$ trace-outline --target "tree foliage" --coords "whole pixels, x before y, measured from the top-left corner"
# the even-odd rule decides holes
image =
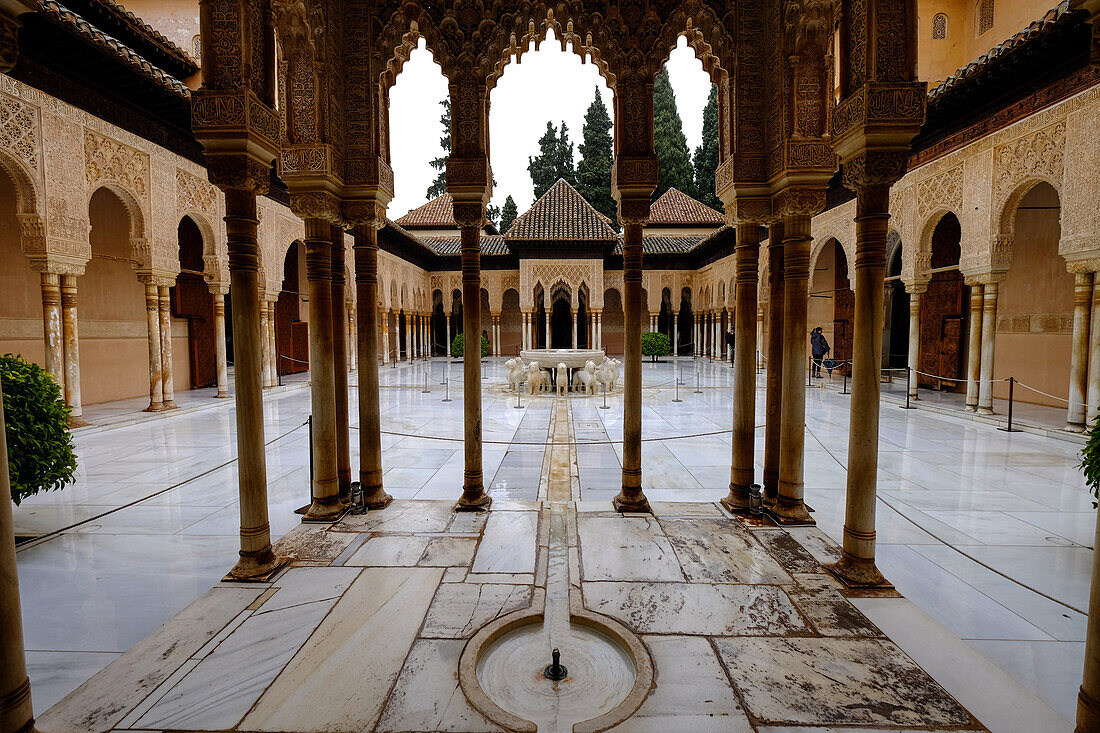
[[[501,234],[506,233],[516,218],[518,214],[517,206],[512,196],[508,195],[501,210],[500,227]]]
[[[658,186],[654,194],[655,199],[671,188],[675,188],[690,196],[695,196],[694,173],[685,135],[666,67],[662,68],[655,81],[654,90],[654,144],[659,163],[659,177]]]
[[[443,111],[440,118],[440,122],[443,128],[443,134],[440,139],[440,145],[443,151],[442,156],[432,159],[429,164],[437,171],[436,176],[427,190],[426,196],[430,201],[447,192],[446,175],[446,161],[451,151],[451,104],[449,96],[440,101]]]
[[[702,138],[701,145],[696,148],[693,161],[696,196],[701,202],[722,212],[722,205],[715,192],[715,176],[719,161],[719,129],[716,93],[718,88],[712,83],[708,100],[703,113]]]
[[[460,358],[464,356],[464,334],[460,333],[453,338],[451,346],[451,356],[454,358]],[[481,340],[481,356],[486,357],[489,353],[489,342],[486,335],[482,333]]]
[[[1096,509],[1100,495],[1100,416],[1098,416],[1089,429],[1086,445],[1080,452],[1081,463],[1079,464],[1085,480],[1086,486],[1094,498],[1093,505]]]
[[[68,430],[69,409],[62,399],[60,387],[46,370],[17,356],[8,354],[0,357],[0,382],[2,386],[12,501],[17,505],[25,498],[46,490],[58,490],[73,482],[77,466],[73,443]]]
[[[644,332],[641,338],[641,347],[643,356],[652,356],[654,361],[659,357],[671,354],[671,342],[669,336],[665,334],[657,332]]]
[[[569,141],[567,125],[562,121],[560,131],[548,120],[544,135],[539,140],[540,154],[535,157],[529,157],[528,169],[533,185],[535,199],[540,198],[560,177],[572,185],[576,184],[576,175],[574,167],[572,143]]]
[[[612,123],[606,106],[597,88],[594,99],[586,113],[582,133],[583,140],[579,147],[581,158],[576,170],[577,190],[595,209],[614,221],[617,217],[617,205],[611,193],[611,177],[613,161],[613,147],[611,133]]]

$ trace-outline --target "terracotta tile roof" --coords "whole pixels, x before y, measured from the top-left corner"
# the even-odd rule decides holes
[[[97,28],[82,17],[55,0],[41,0],[40,9],[45,15],[62,24],[94,44],[106,50],[137,71],[179,97],[189,100],[191,95],[189,88],[178,79],[149,61],[121,41]]]
[[[449,193],[444,193],[436,198],[396,219],[396,223],[407,228],[456,228],[453,210],[453,199]]]
[[[460,254],[461,248],[461,238],[457,236],[449,236],[445,237],[416,237],[436,254],[442,256],[456,256]],[[482,255],[509,255],[509,249],[505,243],[503,235],[490,235],[482,234],[480,241]]]
[[[608,241],[614,241],[617,235],[608,223],[607,218],[598,212],[571,186],[560,178],[546,193],[535,202],[530,209],[515,220],[506,234],[507,240]]]
[[[95,3],[103,7],[133,29],[134,32],[146,38],[157,46],[164,53],[173,57],[182,64],[193,69],[192,73],[197,73],[200,67],[198,62],[188,53],[132,12],[125,8],[123,4],[112,0],[91,0]]]
[[[719,226],[725,223],[725,218],[723,214],[687,195],[675,188],[670,188],[651,205],[648,225],[682,225],[687,226],[700,225],[715,225]]]
[[[1069,0],[1063,0],[1058,5],[1050,9],[1039,19],[1030,23],[1027,27],[994,47],[988,52],[977,59],[960,68],[946,79],[928,92],[929,101],[935,101],[949,92],[956,86],[982,71],[993,62],[1014,52],[1031,40],[1053,29],[1055,25],[1076,20],[1078,13],[1070,10]]]
[[[731,228],[725,225],[705,234],[669,236],[646,233],[643,237],[643,253],[647,255],[666,255],[685,254],[694,250],[704,243]],[[613,252],[617,255],[623,255],[622,240],[621,235],[616,243]]]

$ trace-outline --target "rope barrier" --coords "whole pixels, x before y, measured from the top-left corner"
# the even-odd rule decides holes
[[[1053,395],[1028,385],[1015,379],[1016,384],[1029,390],[1036,393],[1055,400],[1066,403],[1067,406],[1083,406],[1087,407],[1087,403],[1073,401]]]
[[[588,445],[610,445],[623,444],[624,440],[608,440],[594,441],[548,442],[502,441],[481,440],[483,445],[536,446],[569,445],[581,446]],[[723,430],[683,435],[642,438],[641,443],[672,440],[679,440],[728,434],[733,433],[732,428]],[[400,437],[415,438],[447,442],[465,442],[465,437],[457,437],[437,436],[413,434],[381,430],[380,434]],[[765,427],[764,423],[753,427],[758,430]],[[359,430],[359,426],[350,426],[354,430]]]

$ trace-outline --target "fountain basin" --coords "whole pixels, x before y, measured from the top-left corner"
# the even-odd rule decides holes
[[[525,364],[535,360],[544,369],[552,369],[560,363],[564,363],[568,369],[579,369],[584,367],[587,361],[593,361],[597,367],[606,359],[605,352],[601,349],[526,349],[519,353]]]

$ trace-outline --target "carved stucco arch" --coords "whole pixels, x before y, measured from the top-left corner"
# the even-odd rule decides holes
[[[919,238],[914,253],[912,278],[917,281],[926,281],[931,277],[927,272],[931,265],[932,249],[932,236],[937,226],[943,218],[949,214],[953,214],[960,223],[960,266],[967,258],[965,230],[963,230],[964,220],[959,212],[949,207],[942,206],[934,209],[927,215],[923,221],[918,223]]]
[[[999,213],[995,226],[990,262],[996,266],[1007,267],[1011,262],[1014,252],[1015,226],[1016,215],[1022,199],[1039,185],[1045,183],[1052,187],[1058,199],[1059,205],[1059,229],[1061,230],[1064,209],[1062,205],[1063,197],[1060,181],[1055,181],[1052,177],[1043,175],[1032,175],[1027,177],[1011,189],[998,208],[993,209]]]
[[[845,247],[843,236],[838,232],[825,231],[820,236],[816,233],[812,244],[809,267],[810,279],[810,287],[812,291],[817,261],[827,245],[834,243],[844,252],[849,281],[855,284],[855,260],[854,243]]]
[[[35,176],[20,159],[5,149],[0,148],[0,173],[8,178],[14,189],[16,201],[16,212],[18,216],[33,215],[41,216],[45,208],[43,194],[35,184]]]

